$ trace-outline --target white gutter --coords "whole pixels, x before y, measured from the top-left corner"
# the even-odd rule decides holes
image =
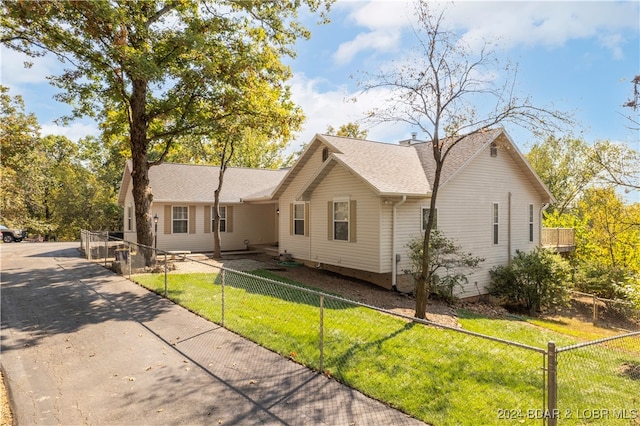
[[[397,227],[396,225],[397,207],[401,205],[406,202],[407,196],[403,195],[401,200],[393,205],[392,214],[392,286],[393,290],[397,290],[396,286],[397,282],[397,271],[396,248],[396,231]]]

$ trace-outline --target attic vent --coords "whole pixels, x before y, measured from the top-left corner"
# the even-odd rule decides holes
[[[326,161],[328,157],[329,153],[329,152],[327,147],[324,147],[322,151],[322,162]]]
[[[490,153],[491,157],[497,157],[498,152],[498,148],[496,144],[494,143],[493,142],[490,146]]]

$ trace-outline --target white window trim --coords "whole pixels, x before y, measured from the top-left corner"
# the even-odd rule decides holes
[[[127,231],[132,231],[133,229],[133,206],[130,204],[127,209]]]
[[[227,231],[227,212],[228,214],[227,206],[219,206],[218,208],[220,217],[219,226],[219,232],[224,233],[228,232]],[[212,208],[212,229],[214,229],[214,223],[215,209]],[[223,214],[223,210],[224,212],[224,217]]]
[[[188,234],[189,232],[189,207],[186,205],[172,205],[171,211],[172,217],[171,228],[172,234]],[[186,228],[184,232],[176,232],[174,226],[176,221],[185,221],[186,223]],[[176,219],[175,216],[175,209],[178,208],[186,209],[186,218],[184,219]]]
[[[349,197],[340,197],[332,199],[332,223],[333,237],[333,241],[340,241],[349,242],[351,234],[350,213],[351,215],[350,208],[350,201],[351,201]],[[335,203],[346,203],[347,205],[346,220],[340,221],[338,222],[343,223],[347,223],[347,239],[336,239],[335,230],[336,230],[335,207]]]
[[[293,219],[292,217],[293,225],[293,235],[301,236],[305,236],[305,232],[304,232],[306,225],[305,220],[306,216],[306,212],[307,206],[305,202],[294,202],[293,205]],[[302,218],[296,218],[296,207],[298,206],[302,206]],[[301,221],[302,223],[302,233],[297,233],[296,230],[296,221]]]
[[[499,245],[499,236],[500,214],[499,215],[500,210],[499,203],[494,202],[492,205],[491,216],[492,214],[492,241],[494,245]]]
[[[529,221],[529,242],[533,242],[534,240],[534,223],[535,219],[534,212],[534,205],[529,203],[528,207]]]

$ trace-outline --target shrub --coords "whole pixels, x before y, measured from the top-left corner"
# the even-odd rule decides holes
[[[574,286],[575,290],[595,295],[602,298],[613,299],[627,299],[626,288],[631,282],[632,278],[630,272],[622,268],[614,266],[608,266],[600,264],[581,264],[574,278]]]
[[[457,298],[454,293],[455,287],[462,287],[468,280],[465,273],[473,271],[484,259],[474,256],[470,253],[463,252],[461,247],[455,244],[453,240],[448,238],[441,232],[433,229],[430,240],[430,271],[431,275],[430,292],[448,303],[453,303]],[[423,236],[418,236],[409,241],[407,245],[409,249],[409,256],[412,262],[413,269],[405,272],[413,275],[416,282],[422,272],[423,246]]]
[[[509,303],[521,306],[532,314],[545,310],[553,306],[566,305],[569,299],[569,292],[566,284],[570,276],[570,268],[568,262],[555,253],[549,250],[539,248],[530,252],[517,251],[510,266],[497,266],[490,271],[491,281],[489,288],[489,293],[500,298]]]

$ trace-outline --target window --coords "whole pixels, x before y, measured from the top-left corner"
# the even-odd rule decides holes
[[[128,231],[132,231],[133,227],[133,206],[129,205],[127,209],[127,229]]]
[[[333,201],[333,240],[349,241],[349,201]]]
[[[423,207],[422,210],[422,231],[425,231],[427,223],[430,210],[430,208]],[[433,229],[437,229],[438,220],[438,211],[439,210],[435,209],[435,215],[433,225]]]
[[[534,208],[533,204],[529,204],[529,242],[533,242],[534,240]]]
[[[227,232],[227,227],[228,229],[227,222],[227,207],[225,206],[219,206],[218,210],[219,212],[220,220],[220,224],[219,231],[222,232]],[[211,230],[215,229],[215,209],[211,207]]]
[[[497,203],[493,203],[493,244],[497,245],[499,242],[499,204]]]
[[[188,206],[173,206],[172,211],[172,233],[188,233]]]
[[[219,209],[219,214],[220,218],[219,223],[219,231],[222,232],[226,232],[227,228],[227,210],[226,206],[219,206],[218,211]]]
[[[498,148],[496,144],[494,143],[493,142],[490,146],[490,153],[491,157],[497,157],[498,152]]]
[[[305,235],[305,204],[301,203],[296,203],[293,207],[293,235]]]

